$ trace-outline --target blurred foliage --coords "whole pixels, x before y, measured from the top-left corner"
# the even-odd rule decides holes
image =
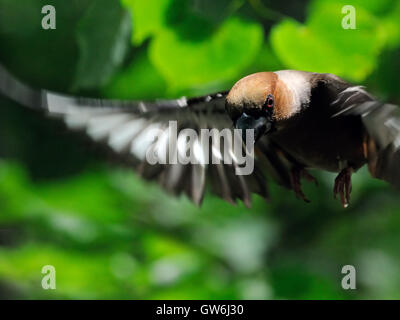
[[[61,125],[29,110],[25,110],[4,98],[0,99],[0,298],[69,298],[174,299],[178,298],[229,299],[313,299],[400,298],[400,197],[384,183],[371,179],[365,169],[354,175],[351,207],[344,211],[332,197],[333,174],[319,173],[320,188],[306,183],[305,190],[312,203],[306,204],[271,182],[271,204],[255,196],[252,210],[241,204],[233,206],[209,195],[200,209],[183,197],[176,199],[164,193],[158,186],[144,182],[128,169],[104,165],[101,154],[77,134],[68,133]],[[125,0],[117,1],[95,0],[30,0],[26,1],[0,0],[0,61],[21,78],[35,86],[75,94],[116,98],[147,98],[174,97],[227,89],[240,77],[251,72],[289,68],[335,73],[349,80],[367,85],[370,91],[385,100],[400,104],[398,78],[400,55],[400,2],[393,0],[376,1],[354,0],[350,3],[338,0],[287,1],[283,2],[254,0]],[[357,291],[341,290],[341,267],[350,263],[357,268]],[[57,30],[41,30],[41,6],[52,3],[57,9]],[[41,269],[46,264],[55,265],[57,273],[57,289],[46,291],[41,288]],[[357,14],[357,30],[343,30],[341,26],[343,4],[354,4]]]

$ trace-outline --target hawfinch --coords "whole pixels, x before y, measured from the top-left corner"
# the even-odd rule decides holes
[[[83,131],[95,142],[105,144],[112,153],[124,159],[146,179],[157,179],[161,185],[174,194],[185,193],[198,205],[202,202],[207,182],[215,194],[232,203],[240,199],[249,207],[252,192],[268,198],[265,175],[270,176],[283,186],[294,191],[299,198],[308,201],[301,188],[301,178],[317,182],[306,170],[312,168],[338,173],[334,182],[333,193],[335,197],[339,195],[342,205],[347,208],[350,198],[352,173],[367,164],[372,176],[389,182],[395,186],[400,187],[400,113],[396,106],[379,102],[360,86],[351,85],[335,75],[289,70],[256,73],[240,79],[229,92],[223,92],[195,98],[182,98],[173,100],[139,101],[122,101],[72,97],[44,90],[35,90],[16,79],[4,68],[0,66],[0,93],[22,105],[62,118],[68,128]],[[154,147],[156,142],[148,136],[149,130],[155,128],[167,133],[168,122],[175,119],[179,130],[190,128],[197,131],[201,129],[254,130],[254,169],[250,175],[239,175],[234,172],[238,165],[234,156],[232,163],[195,164],[191,163],[151,164],[145,160],[146,151]],[[169,135],[165,134],[157,143],[157,148],[166,150],[171,153],[186,147],[184,143],[170,144]],[[215,141],[210,145],[210,153],[217,156],[233,150],[233,142],[228,139],[223,147]]]

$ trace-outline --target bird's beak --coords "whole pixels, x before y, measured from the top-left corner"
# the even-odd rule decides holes
[[[237,129],[241,129],[242,131],[242,138],[245,143],[246,139],[246,130],[249,129],[254,130],[254,140],[256,143],[258,139],[264,134],[271,130],[272,126],[272,122],[265,117],[260,116],[256,118],[252,116],[245,113],[244,113],[236,120],[235,127]]]

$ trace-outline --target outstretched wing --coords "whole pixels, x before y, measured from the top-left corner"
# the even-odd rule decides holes
[[[116,156],[121,157],[137,170],[147,180],[157,180],[167,190],[176,194],[185,193],[197,204],[202,203],[207,181],[211,186],[211,191],[232,203],[239,199],[249,206],[251,202],[251,193],[257,193],[266,198],[268,197],[265,174],[266,169],[282,184],[290,188],[286,166],[267,139],[263,139],[254,153],[259,154],[254,161],[254,169],[250,175],[236,175],[236,169],[243,166],[237,156],[233,136],[232,123],[225,111],[225,92],[189,99],[184,97],[179,99],[148,101],[126,101],[80,98],[63,95],[44,90],[36,91],[20,82],[0,66],[0,92],[27,107],[43,110],[51,116],[61,118],[70,129],[84,131],[94,142],[106,145]],[[194,160],[186,163],[171,160],[170,155],[187,155],[189,143],[192,149]],[[227,135],[217,136],[215,131],[206,139],[200,139],[202,129],[217,129],[219,133],[224,130]],[[192,129],[198,134],[190,141],[179,138],[183,129]],[[158,161],[149,163],[148,154],[158,154]],[[172,137],[171,120],[176,127],[177,137]],[[153,138],[156,131],[157,139]],[[231,163],[226,163],[228,157]],[[209,158],[205,159],[207,153]]]
[[[367,137],[364,148],[368,161],[369,170],[372,176],[389,182],[400,189],[400,110],[398,106],[382,103],[378,101],[361,86],[354,86],[331,74],[324,74],[316,76],[317,85],[327,97],[331,106],[331,111],[334,117],[352,116],[360,118],[366,131]]]

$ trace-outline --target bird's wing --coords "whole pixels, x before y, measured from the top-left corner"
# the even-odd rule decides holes
[[[311,78],[312,94],[311,94],[313,102],[325,106],[329,106],[327,111],[334,114],[341,111],[363,103],[369,101],[374,101],[375,99],[372,95],[367,92],[363,86],[356,86],[345,81],[336,75],[327,73],[322,74],[318,73],[314,73]]]
[[[178,194],[185,192],[197,205],[202,202],[207,181],[211,186],[211,191],[232,203],[239,199],[249,206],[251,202],[250,194],[254,192],[266,198],[268,194],[266,183],[265,172],[270,173],[282,184],[290,188],[286,166],[281,157],[274,152],[274,148],[267,139],[261,139],[260,148],[255,149],[254,170],[249,175],[237,175],[236,169],[243,166],[238,155],[233,137],[232,122],[225,111],[225,92],[194,98],[148,101],[126,101],[80,98],[59,94],[44,90],[37,91],[22,83],[0,66],[0,93],[28,107],[43,110],[51,116],[61,118],[69,129],[84,131],[95,142],[106,146],[115,154],[137,170],[144,178],[157,181],[169,191]],[[192,150],[192,157],[196,160],[185,164],[176,160],[174,155],[187,156],[188,147]],[[197,134],[193,140],[180,139],[180,133],[187,128],[193,129]],[[201,139],[201,129],[218,129],[210,132],[209,139]],[[157,159],[148,162],[148,154],[157,155]],[[174,136],[174,124],[178,135]],[[230,164],[223,160],[230,159]],[[244,155],[241,149],[239,155]]]
[[[351,116],[360,118],[363,124],[367,134],[364,149],[367,156],[370,173],[375,177],[389,182],[400,189],[400,107],[390,104],[386,104],[378,101],[361,86],[355,86],[348,83],[336,76],[328,74],[316,76],[317,81],[316,88],[322,88],[321,92],[325,94],[331,107],[330,111],[333,117],[338,117]]]

